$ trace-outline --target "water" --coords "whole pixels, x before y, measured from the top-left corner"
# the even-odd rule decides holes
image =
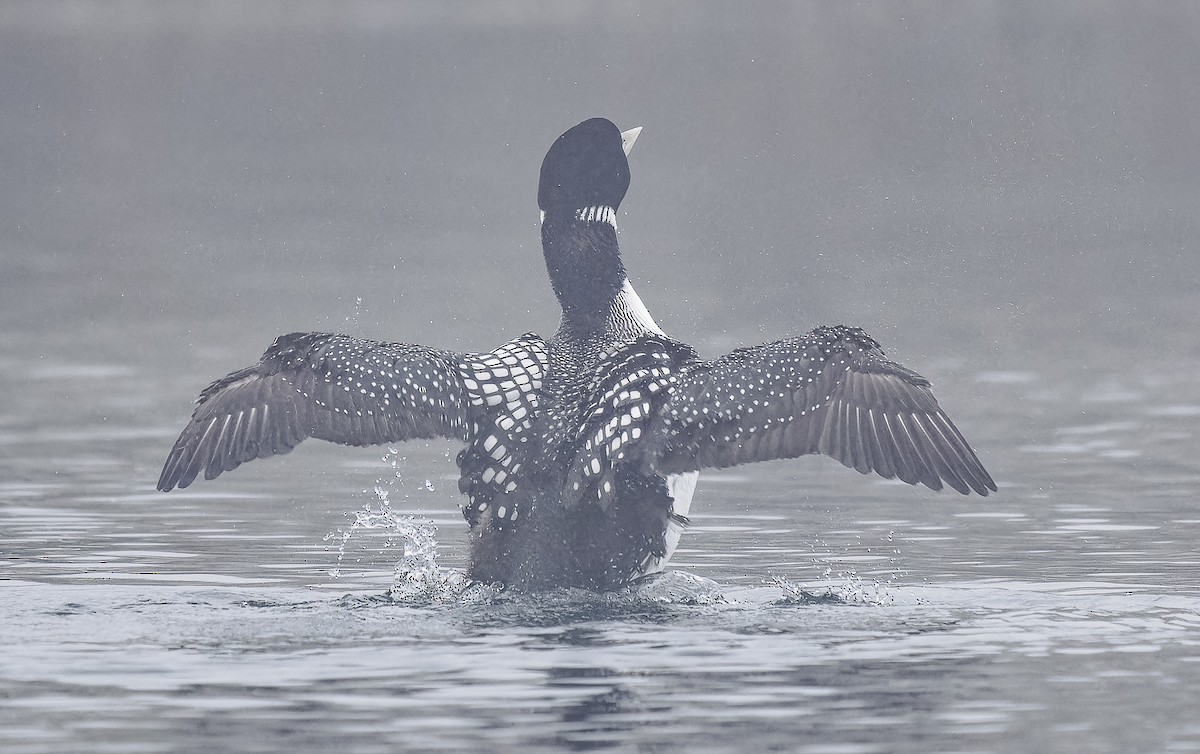
[[[7,6],[0,16],[0,150],[8,166],[0,190],[0,586],[0,752],[530,750],[693,750],[833,752],[1200,751],[1200,488],[1197,210],[1200,206],[1200,100],[1193,87],[1200,19],[1188,5],[1129,10],[1115,3],[906,8],[794,5],[759,19],[714,5],[695,15],[612,7],[601,30],[587,7],[531,15],[520,3],[467,13],[305,5],[284,20],[235,6],[36,4]],[[632,157],[633,185],[620,221],[628,268],[659,323],[708,355],[827,322],[859,323],[925,376],[1002,487],[997,496],[964,498],[860,476],[825,458],[778,462],[702,474],[690,527],[666,577],[624,593],[515,596],[469,585],[460,577],[467,550],[449,442],[351,450],[312,443],[175,494],[153,492],[160,464],[202,385],[252,360],[279,332],[320,328],[473,350],[555,324],[554,302],[542,275],[533,202],[537,163],[554,134],[595,113],[646,128]]]

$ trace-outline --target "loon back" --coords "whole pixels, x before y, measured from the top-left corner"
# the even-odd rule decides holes
[[[856,470],[927,487],[987,495],[996,485],[919,374],[888,360],[877,342],[856,327],[820,327],[805,335],[745,348],[707,362],[659,328],[629,282],[619,251],[614,218],[630,182],[627,155],[640,129],[623,133],[605,119],[592,119],[569,130],[556,140],[543,163],[539,185],[543,255],[563,315],[557,333],[549,342],[530,332],[486,353],[456,353],[411,344],[368,341],[335,334],[295,333],[278,338],[257,364],[215,381],[201,392],[191,419],[168,455],[157,488],[188,487],[202,471],[207,480],[250,460],[286,453],[308,436],[354,446],[435,437],[461,440],[459,489],[468,497],[462,511],[472,531],[470,576],[532,590],[563,585],[610,589],[664,566],[679,539],[699,469],[815,454],[825,454]]]

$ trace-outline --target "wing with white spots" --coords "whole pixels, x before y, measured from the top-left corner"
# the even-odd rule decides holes
[[[368,341],[335,334],[295,333],[278,338],[257,364],[217,380],[202,391],[190,421],[169,454],[158,483],[158,490],[187,487],[202,470],[207,480],[251,460],[287,453],[307,437],[358,446],[420,438],[443,437],[467,440],[490,411],[537,390],[545,370],[545,342],[534,334],[523,335],[489,354],[457,354],[416,345]]]
[[[600,354],[587,394],[593,397],[585,407],[577,438],[572,446],[576,448],[573,460],[569,463],[561,499],[568,507],[583,501],[595,502],[607,512],[619,490],[617,465],[635,457],[637,450],[648,438],[652,422],[682,370],[698,361],[697,355],[690,347],[659,334],[650,333]]]
[[[944,483],[965,494],[972,490],[983,496],[997,488],[965,439],[939,406],[925,378],[885,358],[877,342],[858,328],[820,327],[806,335],[739,350],[712,361],[694,364],[681,374],[648,430],[652,442],[640,450],[646,470],[670,473],[820,453],[828,455],[857,470],[941,490]]]
[[[538,339],[536,348],[519,339],[471,362],[471,372],[484,388],[488,401],[488,413],[478,422],[478,429],[456,459],[460,469],[459,490],[468,496],[468,502],[463,508],[464,517],[473,529],[486,514],[497,529],[516,522],[524,511],[523,496],[512,496],[523,468],[528,465],[529,443],[538,406],[538,389],[549,368],[549,357],[544,342]],[[495,392],[487,385],[495,385],[500,391]]]

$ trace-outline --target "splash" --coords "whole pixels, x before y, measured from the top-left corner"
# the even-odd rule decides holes
[[[728,602],[719,583],[710,579],[683,571],[668,570],[643,577],[623,589],[621,593],[640,599],[664,604],[679,605],[714,605]]]
[[[337,564],[329,571],[331,578],[339,578],[348,543],[359,532],[376,529],[386,534],[383,548],[392,548],[402,542],[403,555],[396,564],[389,594],[391,600],[408,603],[436,603],[452,601],[470,601],[480,589],[461,570],[439,566],[438,562],[437,526],[430,520],[420,516],[398,513],[390,503],[391,493],[402,490],[403,474],[401,469],[404,459],[395,447],[389,447],[382,460],[390,466],[392,473],[377,480],[373,490],[374,499],[353,513],[354,519],[350,526],[327,536],[326,540],[338,540]],[[428,491],[434,485],[427,479],[422,487]]]
[[[362,296],[356,296],[353,310],[351,314],[347,315],[345,319],[348,325],[353,326],[357,325],[361,316],[363,307],[363,300]]]
[[[404,555],[396,565],[389,595],[393,601],[408,603],[433,603],[458,602],[473,584],[461,570],[443,567],[437,564],[437,529],[431,520],[413,516],[401,516],[394,514],[390,522],[394,529],[404,537]]]
[[[848,600],[841,595],[839,590],[832,586],[818,586],[816,590],[807,589],[803,584],[792,582],[779,575],[770,575],[770,583],[782,590],[785,595],[775,604],[782,605],[848,604],[852,600]]]
[[[838,564],[836,556],[816,554],[812,559],[813,564],[820,569],[819,581],[812,583],[793,582],[781,576],[772,575],[769,582],[783,590],[784,596],[778,604],[850,604],[874,606],[893,605],[895,600],[894,584],[906,575],[897,565],[897,557],[889,557],[892,567],[883,578],[865,579],[852,568]],[[891,549],[891,555],[898,556],[900,551],[895,548],[895,531],[891,531],[879,537],[885,548]],[[825,543],[813,542],[814,550]],[[871,553],[874,548],[867,548],[866,552]]]
[[[769,582],[783,590],[784,596],[777,604],[851,604],[871,606],[883,606],[894,604],[894,594],[891,588],[892,581],[866,580],[852,569],[837,569],[827,565],[821,575],[821,581],[815,584],[792,582],[781,576],[772,575]]]

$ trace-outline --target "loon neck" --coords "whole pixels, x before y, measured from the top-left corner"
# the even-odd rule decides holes
[[[612,207],[600,206],[572,210],[543,212],[541,232],[544,257],[552,286],[563,312],[562,329],[581,336],[606,330],[616,300],[627,281],[618,246],[615,223],[615,212]]]

